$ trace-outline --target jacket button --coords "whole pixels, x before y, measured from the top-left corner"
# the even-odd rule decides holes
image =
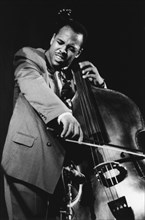
[[[49,142],[47,142],[47,146],[50,147],[51,145],[51,143]]]

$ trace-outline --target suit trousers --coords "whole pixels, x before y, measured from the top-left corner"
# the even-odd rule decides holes
[[[44,220],[48,219],[48,212],[47,214],[49,203],[49,197],[50,195],[42,190],[36,187],[11,177],[5,176],[4,177],[4,191],[6,206],[9,219],[10,220]]]

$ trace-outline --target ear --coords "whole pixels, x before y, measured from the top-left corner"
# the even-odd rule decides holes
[[[53,35],[50,41],[50,44],[51,46],[53,42],[56,35],[57,34],[53,34]]]
[[[83,50],[83,48],[81,48],[76,55],[75,58],[78,58],[82,52]]]

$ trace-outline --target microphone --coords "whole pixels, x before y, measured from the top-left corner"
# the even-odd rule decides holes
[[[69,178],[69,180],[73,181],[79,184],[83,184],[86,180],[85,175],[73,168],[71,168],[68,166],[66,167],[64,167],[64,175],[68,177],[66,178]]]

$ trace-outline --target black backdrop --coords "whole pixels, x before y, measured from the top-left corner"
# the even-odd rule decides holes
[[[25,0],[13,1],[9,1],[5,0],[0,2],[0,92],[1,97],[0,114],[0,126],[1,136],[0,140],[1,146],[1,150],[12,109],[13,77],[12,59],[15,52],[23,46],[41,47],[46,48],[49,46],[49,41],[53,32],[54,21],[57,11],[61,8],[66,7],[70,7],[74,10],[74,15],[85,25],[89,32],[89,36],[86,47],[81,59],[86,59],[92,61],[97,67],[100,73],[105,79],[109,88],[120,91],[130,97],[139,107],[144,117],[145,117],[145,74],[144,66],[145,56],[144,52],[145,28],[145,5],[144,1],[88,1],[90,0],[82,1],[77,0],[57,1],[56,0],[50,1],[41,0],[29,1]]]
[[[84,54],[82,54],[82,59],[86,59],[91,61],[97,66],[100,73],[105,79],[109,88],[119,91],[130,97],[138,106],[144,118],[145,118],[145,77],[144,66],[145,56],[144,52],[145,28],[145,5],[144,1],[135,0],[137,1],[93,1],[89,0],[79,1],[80,0],[55,1],[47,0],[27,1],[28,0],[10,1],[5,0],[0,2],[0,102],[0,154],[2,151],[4,142],[10,117],[12,112],[13,78],[13,74],[12,61],[14,53],[20,48],[24,46],[40,47],[47,48],[49,45],[50,38],[53,31],[55,16],[59,8],[67,7],[71,7],[73,10],[76,17],[85,25],[89,32],[89,36]]]

